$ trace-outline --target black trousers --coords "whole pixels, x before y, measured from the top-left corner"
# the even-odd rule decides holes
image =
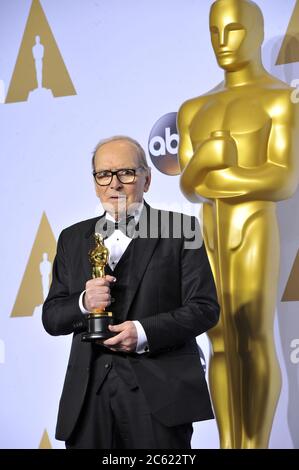
[[[151,415],[143,392],[130,375],[127,361],[125,357],[118,357],[108,354],[102,354],[95,362],[84,404],[76,426],[71,436],[66,442],[66,448],[75,449],[191,449],[192,423],[173,427],[164,426]],[[125,373],[118,373],[125,370]]]

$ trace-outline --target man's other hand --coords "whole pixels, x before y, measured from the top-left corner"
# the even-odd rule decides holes
[[[131,352],[135,352],[138,338],[137,331],[136,327],[133,321],[126,321],[122,323],[117,325],[109,325],[109,330],[112,332],[117,333],[116,335],[104,341],[103,345],[107,347],[113,351],[119,351],[128,353]]]

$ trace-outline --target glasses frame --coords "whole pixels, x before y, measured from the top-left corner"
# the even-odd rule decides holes
[[[109,186],[111,183],[114,175],[117,177],[118,181],[122,184],[131,184],[135,183],[136,177],[136,171],[140,169],[144,169],[143,165],[135,168],[122,168],[115,171],[108,170],[96,171],[94,170],[92,173],[96,184],[102,187]],[[121,180],[118,174],[119,172],[129,170],[134,172],[134,176],[132,181],[130,182],[126,182],[126,183],[122,181]],[[98,174],[104,172],[102,171],[107,171],[108,174],[109,172],[110,179],[109,183],[103,184],[101,184],[97,181],[96,176]]]

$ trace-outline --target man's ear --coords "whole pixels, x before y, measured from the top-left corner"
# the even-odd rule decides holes
[[[144,192],[147,192],[150,186],[151,180],[151,168],[149,168],[148,167],[147,172],[144,188]]]

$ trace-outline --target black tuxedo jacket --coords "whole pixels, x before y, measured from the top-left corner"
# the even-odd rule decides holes
[[[129,283],[122,309],[123,320],[139,320],[144,328],[149,343],[149,353],[141,354],[126,354],[127,360],[135,375],[138,384],[142,389],[153,415],[165,425],[172,426],[212,418],[213,414],[206,382],[197,347],[196,336],[206,331],[217,323],[219,315],[219,308],[216,298],[216,290],[204,245],[195,249],[186,249],[186,235],[179,236],[173,228],[173,221],[181,220],[181,227],[192,224],[199,231],[198,223],[195,218],[174,213],[152,209],[146,204],[139,222],[149,224],[149,213],[152,227],[154,219],[157,230],[152,230],[151,237],[132,239],[129,273]],[[98,217],[74,225],[62,231],[58,241],[57,252],[53,267],[52,284],[43,308],[43,324],[48,333],[52,335],[74,334],[59,410],[56,437],[62,440],[68,439],[75,425],[83,403],[88,383],[92,358],[92,347],[90,343],[81,342],[81,333],[85,328],[85,320],[78,304],[80,294],[85,288],[85,282],[91,278],[91,268],[88,258],[88,252],[93,245],[93,235]]]

